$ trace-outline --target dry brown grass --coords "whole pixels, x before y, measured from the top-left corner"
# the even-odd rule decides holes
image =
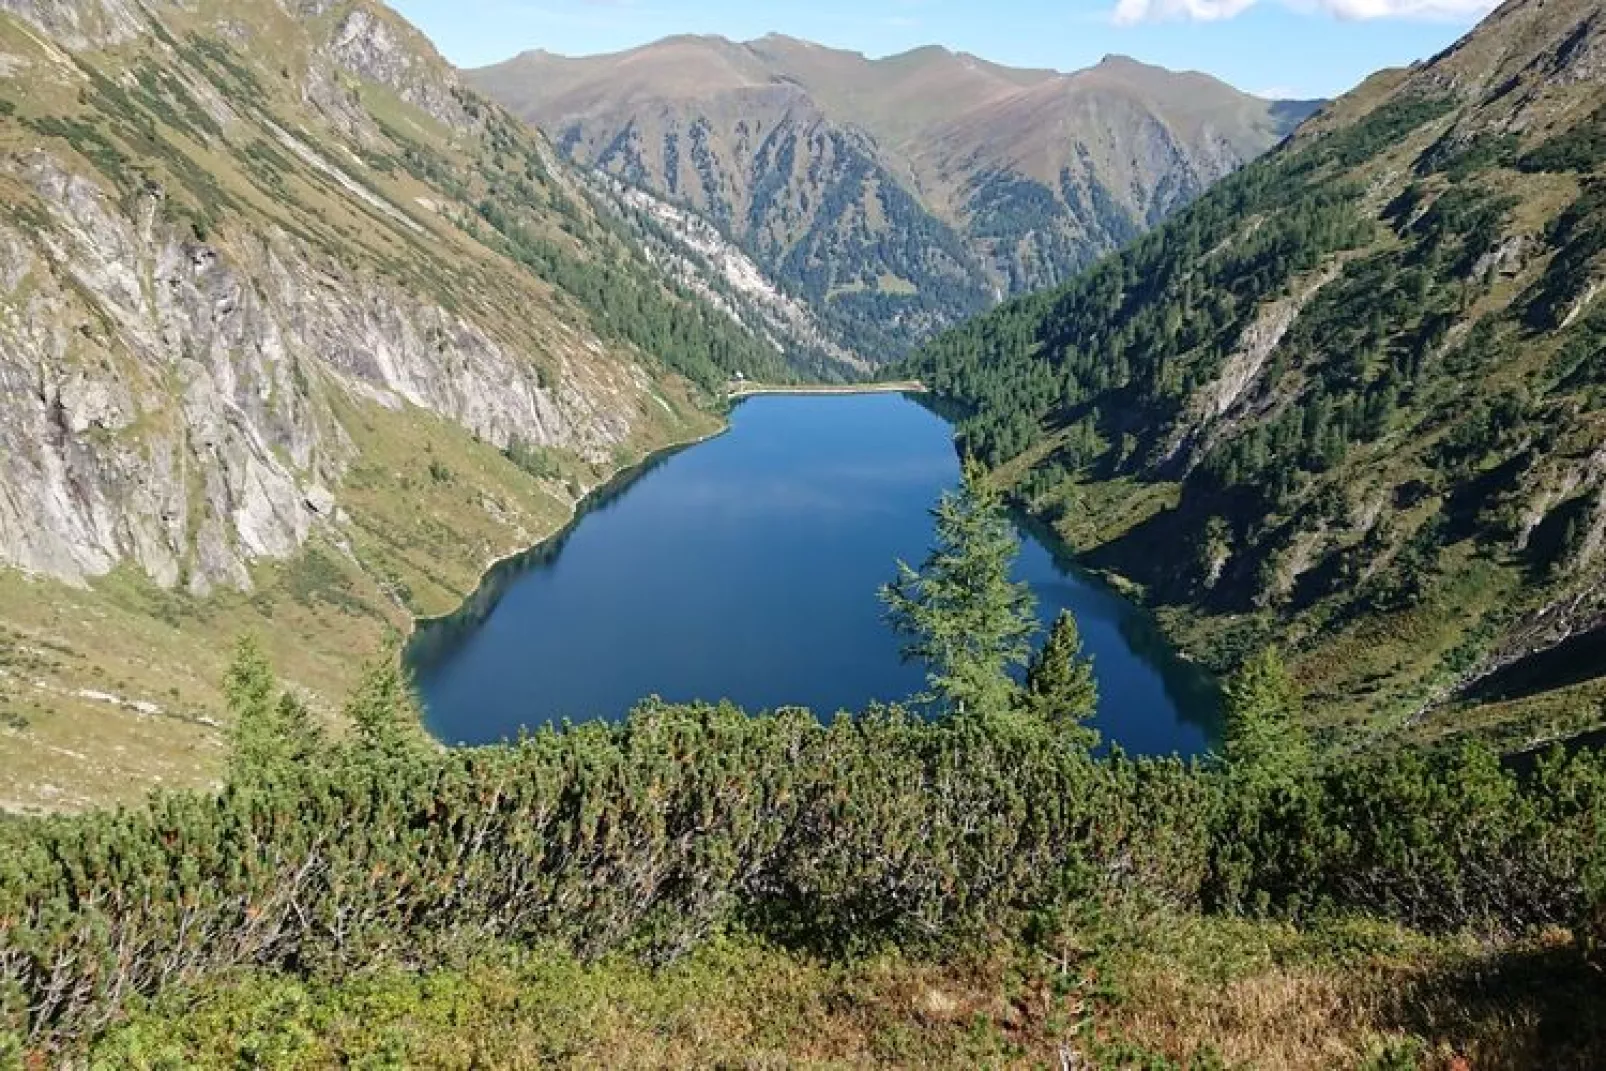
[[[1439,1069],[1596,1068],[1606,1065],[1606,976],[1587,968],[1565,933],[1515,946],[1435,940],[1376,923],[1340,923],[1303,931],[1284,924],[1153,915],[1107,923],[1030,946],[1007,941],[941,961],[891,954],[833,963],[741,939],[718,940],[670,967],[655,971],[621,955],[587,966],[560,954],[527,953],[427,976],[379,971],[331,987],[265,976],[170,999],[104,1040],[97,1047],[98,1065],[119,1067],[338,1066],[498,1067],[969,1068],[1096,1068]]]
[[[1378,1023],[1375,995],[1354,984],[1354,980],[1328,970],[1278,969],[1216,987],[1202,985],[1175,970],[1160,970],[1139,980],[1124,1008],[1105,1025],[1144,1047],[1162,1053],[1180,1055],[1214,1048],[1229,1064],[1294,1069],[1352,1066],[1361,1061]]]
[[[1364,1067],[1444,1069],[1597,1068],[1606,1065],[1606,976],[1586,968],[1569,934],[1557,931],[1526,942],[1489,944],[1466,940],[1432,940],[1378,923],[1340,923],[1305,932],[1280,924],[1194,918],[1147,930],[1142,948],[1117,949],[1106,957],[1121,997],[1100,1006],[1096,1034],[1188,1066],[1208,1052],[1230,1067],[1313,1069]]]

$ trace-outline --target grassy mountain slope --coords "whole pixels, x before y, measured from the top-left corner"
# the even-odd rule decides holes
[[[908,368],[968,413],[963,437],[1097,563],[1137,582],[1194,649],[1220,663],[1273,639],[1293,645],[1323,723],[1434,736],[1498,722],[1510,744],[1569,733],[1600,720],[1599,659],[1590,637],[1606,620],[1606,466],[1602,460],[1606,253],[1605,14],[1585,0],[1513,0],[1446,53],[1407,71],[1383,72],[1328,109],[1286,146],[1220,184],[1172,222],[1063,288],[1017,301],[931,344]],[[1528,655],[1560,651],[1538,666]]]
[[[216,764],[215,683],[232,638],[245,629],[270,637],[290,677],[313,699],[344,695],[362,657],[415,616],[452,610],[488,562],[552,532],[584,491],[651,449],[714,430],[730,373],[777,379],[842,366],[803,312],[767,292],[749,262],[656,203],[579,174],[511,115],[466,89],[425,40],[384,7],[364,2],[138,4],[129,0],[5,0],[0,5],[0,752],[8,769],[0,804],[62,806],[210,776]]]
[[[1079,74],[1014,70],[932,47],[880,60],[776,35],[743,44],[714,37],[676,37],[623,54],[573,59],[536,51],[467,75],[474,83],[547,131],[567,153],[705,214],[815,308],[843,340],[871,360],[884,360],[934,331],[988,307],[995,295],[1059,282],[1095,257],[1134,236],[1276,141],[1310,109],[1251,98],[1203,75],[1177,74],[1116,57]]]

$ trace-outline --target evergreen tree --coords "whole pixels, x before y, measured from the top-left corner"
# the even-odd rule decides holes
[[[382,757],[396,759],[424,752],[427,742],[422,731],[420,714],[398,650],[388,649],[367,666],[362,679],[345,706],[345,714],[355,726],[359,746]]]
[[[255,639],[248,636],[238,641],[235,656],[225,676],[224,689],[227,705],[234,719],[230,734],[231,751],[227,775],[230,783],[240,785],[272,779],[298,767],[316,757],[322,737],[306,706],[288,692],[275,697],[278,685],[269,662]]]
[[[323,732],[309,709],[301,699],[286,691],[280,696],[275,713],[275,724],[282,742],[280,754],[283,760],[297,765],[316,761],[325,742]]]
[[[898,578],[881,590],[894,629],[912,639],[904,648],[905,658],[922,660],[928,667],[929,701],[938,701],[956,715],[986,717],[1006,714],[1015,708],[1019,689],[1010,675],[1011,667],[1025,665],[1030,652],[1029,640],[1037,628],[1032,597],[1026,585],[1011,580],[1010,570],[1020,550],[1019,539],[1004,510],[1001,497],[977,463],[967,460],[961,489],[944,495],[933,511],[937,543],[918,572],[900,561]]]
[[[1597,839],[1583,869],[1583,909],[1574,926],[1576,936],[1589,962],[1602,971],[1606,971],[1606,844]]]
[[[1298,690],[1278,650],[1269,648],[1244,663],[1225,688],[1226,740],[1226,759],[1231,770],[1259,779],[1286,780],[1310,770],[1310,744],[1299,721],[1300,701]]]
[[[1026,679],[1025,704],[1027,711],[1038,720],[1052,726],[1076,746],[1090,749],[1098,744],[1098,732],[1085,724],[1097,711],[1098,693],[1091,658],[1084,655],[1076,618],[1068,611],[1061,611],[1045,644],[1029,666]]]

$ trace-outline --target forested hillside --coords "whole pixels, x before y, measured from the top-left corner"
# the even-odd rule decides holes
[[[964,412],[963,446],[1000,471],[1093,562],[1135,581],[1192,649],[1222,666],[1273,638],[1293,646],[1319,722],[1432,736],[1498,723],[1510,745],[1575,732],[1600,720],[1599,658],[1592,632],[1606,620],[1606,466],[1602,460],[1606,312],[1598,300],[1606,274],[1606,14],[1585,0],[1513,0],[1452,49],[1410,70],[1380,73],[1306,126],[1290,143],[1221,183],[1173,221],[1060,289],[1018,300],[931,343],[906,369]]]
[[[824,320],[843,344],[875,363],[903,354],[911,343],[986,309],[1000,296],[1058,283],[1191,200],[1217,179],[1268,148],[1315,108],[1312,103],[1263,101],[1200,74],[1173,72],[1115,56],[1078,73],[1013,69],[934,46],[879,59],[777,35],[745,43],[714,37],[675,37],[621,54],[573,58],[537,51],[467,74],[469,80],[542,129],[570,156],[698,212],[741,245]]]

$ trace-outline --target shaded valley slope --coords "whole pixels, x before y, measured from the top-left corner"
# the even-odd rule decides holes
[[[1322,723],[1433,737],[1497,724],[1507,745],[1569,734],[1600,720],[1602,687],[1584,660],[1544,680],[1477,693],[1496,671],[1606,625],[1606,126],[1606,11],[1586,0],[1512,0],[1447,52],[1411,69],[1379,73],[1305,126],[1287,145],[1224,181],[1172,221],[1063,288],[1022,299],[933,342],[904,369],[966,412],[964,445],[1004,471],[1023,497],[1096,562],[1139,583],[1191,648],[1222,666],[1268,641],[1293,645]]]

